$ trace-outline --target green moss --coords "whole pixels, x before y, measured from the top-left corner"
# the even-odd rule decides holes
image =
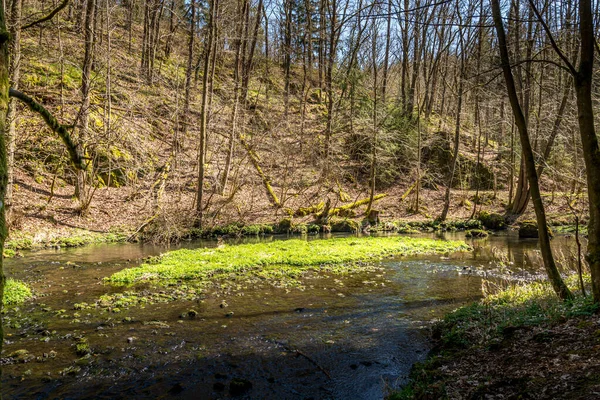
[[[32,292],[28,285],[23,282],[9,278],[6,281],[4,292],[4,305],[13,305],[20,304],[24,302],[28,299],[32,297]]]
[[[6,258],[12,258],[16,256],[16,251],[13,249],[6,249],[6,247],[3,251],[3,257]]]
[[[92,352],[86,338],[82,338],[78,340],[78,341],[75,345],[76,350],[76,354],[80,356],[84,356],[90,354]]]
[[[539,238],[538,226],[537,222],[534,220],[527,220],[520,223],[519,229],[519,238]],[[552,230],[548,227],[550,237],[554,236]]]
[[[466,231],[465,236],[468,238],[476,238],[480,239],[487,238],[489,235],[487,231],[483,230],[475,229],[470,230]]]
[[[293,214],[294,217],[304,217],[312,214],[316,214],[322,211],[325,205],[324,201],[314,206],[306,207],[301,207],[296,210]]]
[[[25,237],[17,237],[15,238],[10,238],[5,244],[5,249],[18,250],[28,250],[32,248],[33,246],[33,241],[31,238]]]
[[[355,233],[359,231],[360,227],[359,223],[353,220],[349,219],[331,219],[330,223],[331,227],[331,232],[338,232]]]
[[[268,243],[248,244],[218,248],[190,250],[186,249],[169,252],[156,259],[154,263],[145,263],[138,267],[125,269],[105,279],[108,283],[129,284],[144,281],[171,282],[176,281],[192,281],[199,282],[224,277],[232,278],[237,274],[251,272],[256,276],[268,278],[283,276],[296,276],[305,271],[317,269],[325,265],[341,265],[340,270],[351,270],[351,263],[376,259],[384,256],[401,255],[410,255],[422,253],[443,253],[451,251],[465,251],[471,249],[463,242],[401,237],[369,237],[367,238],[344,238],[312,241],[292,240]]]
[[[506,222],[505,217],[501,215],[496,213],[490,213],[486,211],[479,212],[478,220],[488,229],[495,230],[501,230],[506,229]]]

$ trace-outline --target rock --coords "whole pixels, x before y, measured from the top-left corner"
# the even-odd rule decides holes
[[[359,231],[360,227],[357,221],[346,219],[332,219],[330,224],[331,228],[331,232],[340,232],[355,233]]]
[[[245,394],[252,389],[253,385],[250,381],[243,379],[235,378],[230,382],[229,389],[229,394],[232,396],[240,396]]]
[[[479,213],[478,218],[481,222],[487,229],[494,230],[501,230],[506,229],[506,222],[505,217],[501,215],[496,213],[491,213],[484,211]]]
[[[519,231],[519,238],[539,238],[538,226],[536,221],[532,220],[528,220],[524,221],[520,224]],[[548,227],[550,237],[553,237],[553,231]]]
[[[15,361],[25,363],[35,358],[28,350],[23,349],[19,349],[10,354],[9,357],[14,359]]]

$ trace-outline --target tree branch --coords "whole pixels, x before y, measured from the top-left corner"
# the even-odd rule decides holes
[[[28,29],[42,23],[47,21],[50,20],[63,9],[67,6],[70,0],[62,0],[64,1],[60,4],[46,16],[41,18],[26,25],[21,28],[23,30]]]
[[[29,107],[33,111],[41,115],[41,116],[49,127],[56,133],[57,133],[67,147],[71,161],[75,168],[82,170],[86,169],[86,163],[79,146],[73,141],[68,131],[68,127],[59,123],[55,117],[42,105],[24,93],[11,88],[9,91],[9,96],[19,99]]]
[[[536,16],[538,20],[542,26],[548,37],[553,48],[561,59],[566,65],[573,76],[576,76],[578,73],[575,68],[559,47],[554,38],[548,26],[544,20],[542,16],[534,4],[533,0],[529,0],[530,5]]]

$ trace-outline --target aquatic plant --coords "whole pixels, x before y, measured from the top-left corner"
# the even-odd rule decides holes
[[[32,297],[32,292],[28,285],[23,282],[9,278],[8,277],[4,290],[4,305],[14,305],[22,303],[28,299]]]
[[[267,243],[247,244],[217,248],[205,248],[193,250],[183,249],[169,252],[137,267],[124,269],[107,278],[107,282],[118,284],[131,284],[142,281],[207,280],[218,276],[226,278],[226,274],[232,274],[252,271],[258,276],[298,275],[304,271],[335,265],[347,270],[353,269],[350,264],[362,261],[378,260],[387,256],[393,256],[452,252],[470,250],[469,246],[461,241],[446,241],[421,238],[397,237],[373,237],[359,238],[352,237],[327,240],[306,241],[302,240],[290,240]]]

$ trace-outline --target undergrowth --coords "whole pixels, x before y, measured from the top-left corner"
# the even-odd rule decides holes
[[[598,306],[590,295],[585,297],[578,290],[578,276],[574,275],[565,279],[568,285],[575,294],[574,300],[562,301],[556,295],[548,281],[536,282],[512,286],[493,294],[489,294],[481,301],[464,306],[448,314],[434,326],[433,337],[440,342],[425,362],[415,364],[411,372],[411,382],[402,391],[391,394],[388,398],[396,400],[405,399],[446,398],[442,375],[438,369],[443,365],[447,365],[460,357],[461,352],[474,348],[483,348],[492,351],[502,345],[503,341],[519,329],[540,326],[551,326],[573,318],[590,316],[597,312]],[[587,275],[583,279],[589,286],[591,276]]]

